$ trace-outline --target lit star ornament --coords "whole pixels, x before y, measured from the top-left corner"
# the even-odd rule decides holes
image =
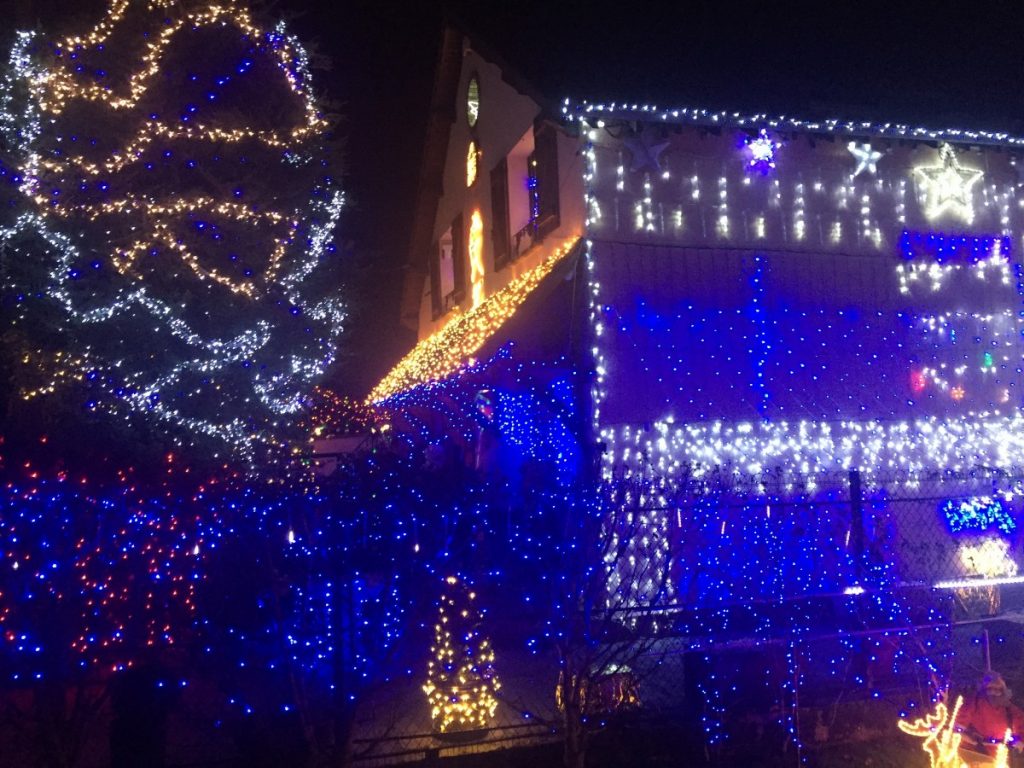
[[[775,153],[782,145],[769,137],[766,130],[762,128],[759,132],[757,137],[752,139],[747,136],[745,143],[748,154],[747,168],[752,170],[756,169],[764,173],[776,168]]]
[[[658,141],[655,133],[651,131],[644,131],[643,133],[625,138],[623,142],[632,155],[632,161],[630,167],[630,172],[635,173],[647,168],[658,173],[662,172],[660,157],[664,151],[668,149],[671,144],[667,141]]]
[[[934,219],[948,212],[969,224],[973,222],[974,215],[972,187],[984,176],[982,171],[962,167],[952,146],[943,143],[939,150],[940,166],[921,166],[914,168],[914,174],[917,178],[925,198],[925,214],[928,219]]]
[[[882,157],[882,153],[873,149],[869,143],[858,144],[852,141],[847,145],[848,151],[852,154],[857,161],[857,166],[850,178],[855,178],[865,171],[873,175],[877,173],[877,161]]]

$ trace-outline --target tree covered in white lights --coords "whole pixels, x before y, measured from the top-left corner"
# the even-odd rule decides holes
[[[283,26],[261,27],[240,2],[206,3],[169,0],[113,0],[104,17],[87,33],[58,39],[19,32],[6,73],[0,119],[5,146],[3,168],[9,216],[2,226],[5,317],[11,317],[18,396],[30,400],[53,395],[84,410],[167,427],[179,445],[206,443],[250,456],[258,445],[276,442],[304,405],[305,393],[333,362],[345,312],[336,294],[332,237],[342,203],[329,162],[330,124],[313,95],[307,54]]]

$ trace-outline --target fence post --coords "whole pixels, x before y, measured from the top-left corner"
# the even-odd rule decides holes
[[[859,586],[863,577],[864,555],[865,551],[864,532],[863,497],[859,470],[853,469],[849,473],[851,513],[851,544],[855,567],[855,574]]]

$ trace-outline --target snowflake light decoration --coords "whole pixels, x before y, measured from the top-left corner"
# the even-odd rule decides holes
[[[748,170],[757,170],[765,174],[776,168],[775,158],[777,150],[781,148],[782,144],[771,139],[768,135],[766,130],[761,128],[756,138],[747,137],[744,141],[748,155],[747,166]]]

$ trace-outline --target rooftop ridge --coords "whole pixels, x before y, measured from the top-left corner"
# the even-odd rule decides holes
[[[565,98],[562,103],[562,117],[569,122],[608,118],[615,118],[711,127],[768,128],[779,131],[800,131],[814,133],[826,133],[854,137],[873,137],[897,140],[936,141],[1024,148],[1024,136],[1017,136],[1004,132],[951,128],[938,129],[912,126],[894,122],[884,123],[839,119],[806,120],[782,115],[773,116],[767,113],[747,113],[689,107],[666,109],[650,104],[587,101]]]

